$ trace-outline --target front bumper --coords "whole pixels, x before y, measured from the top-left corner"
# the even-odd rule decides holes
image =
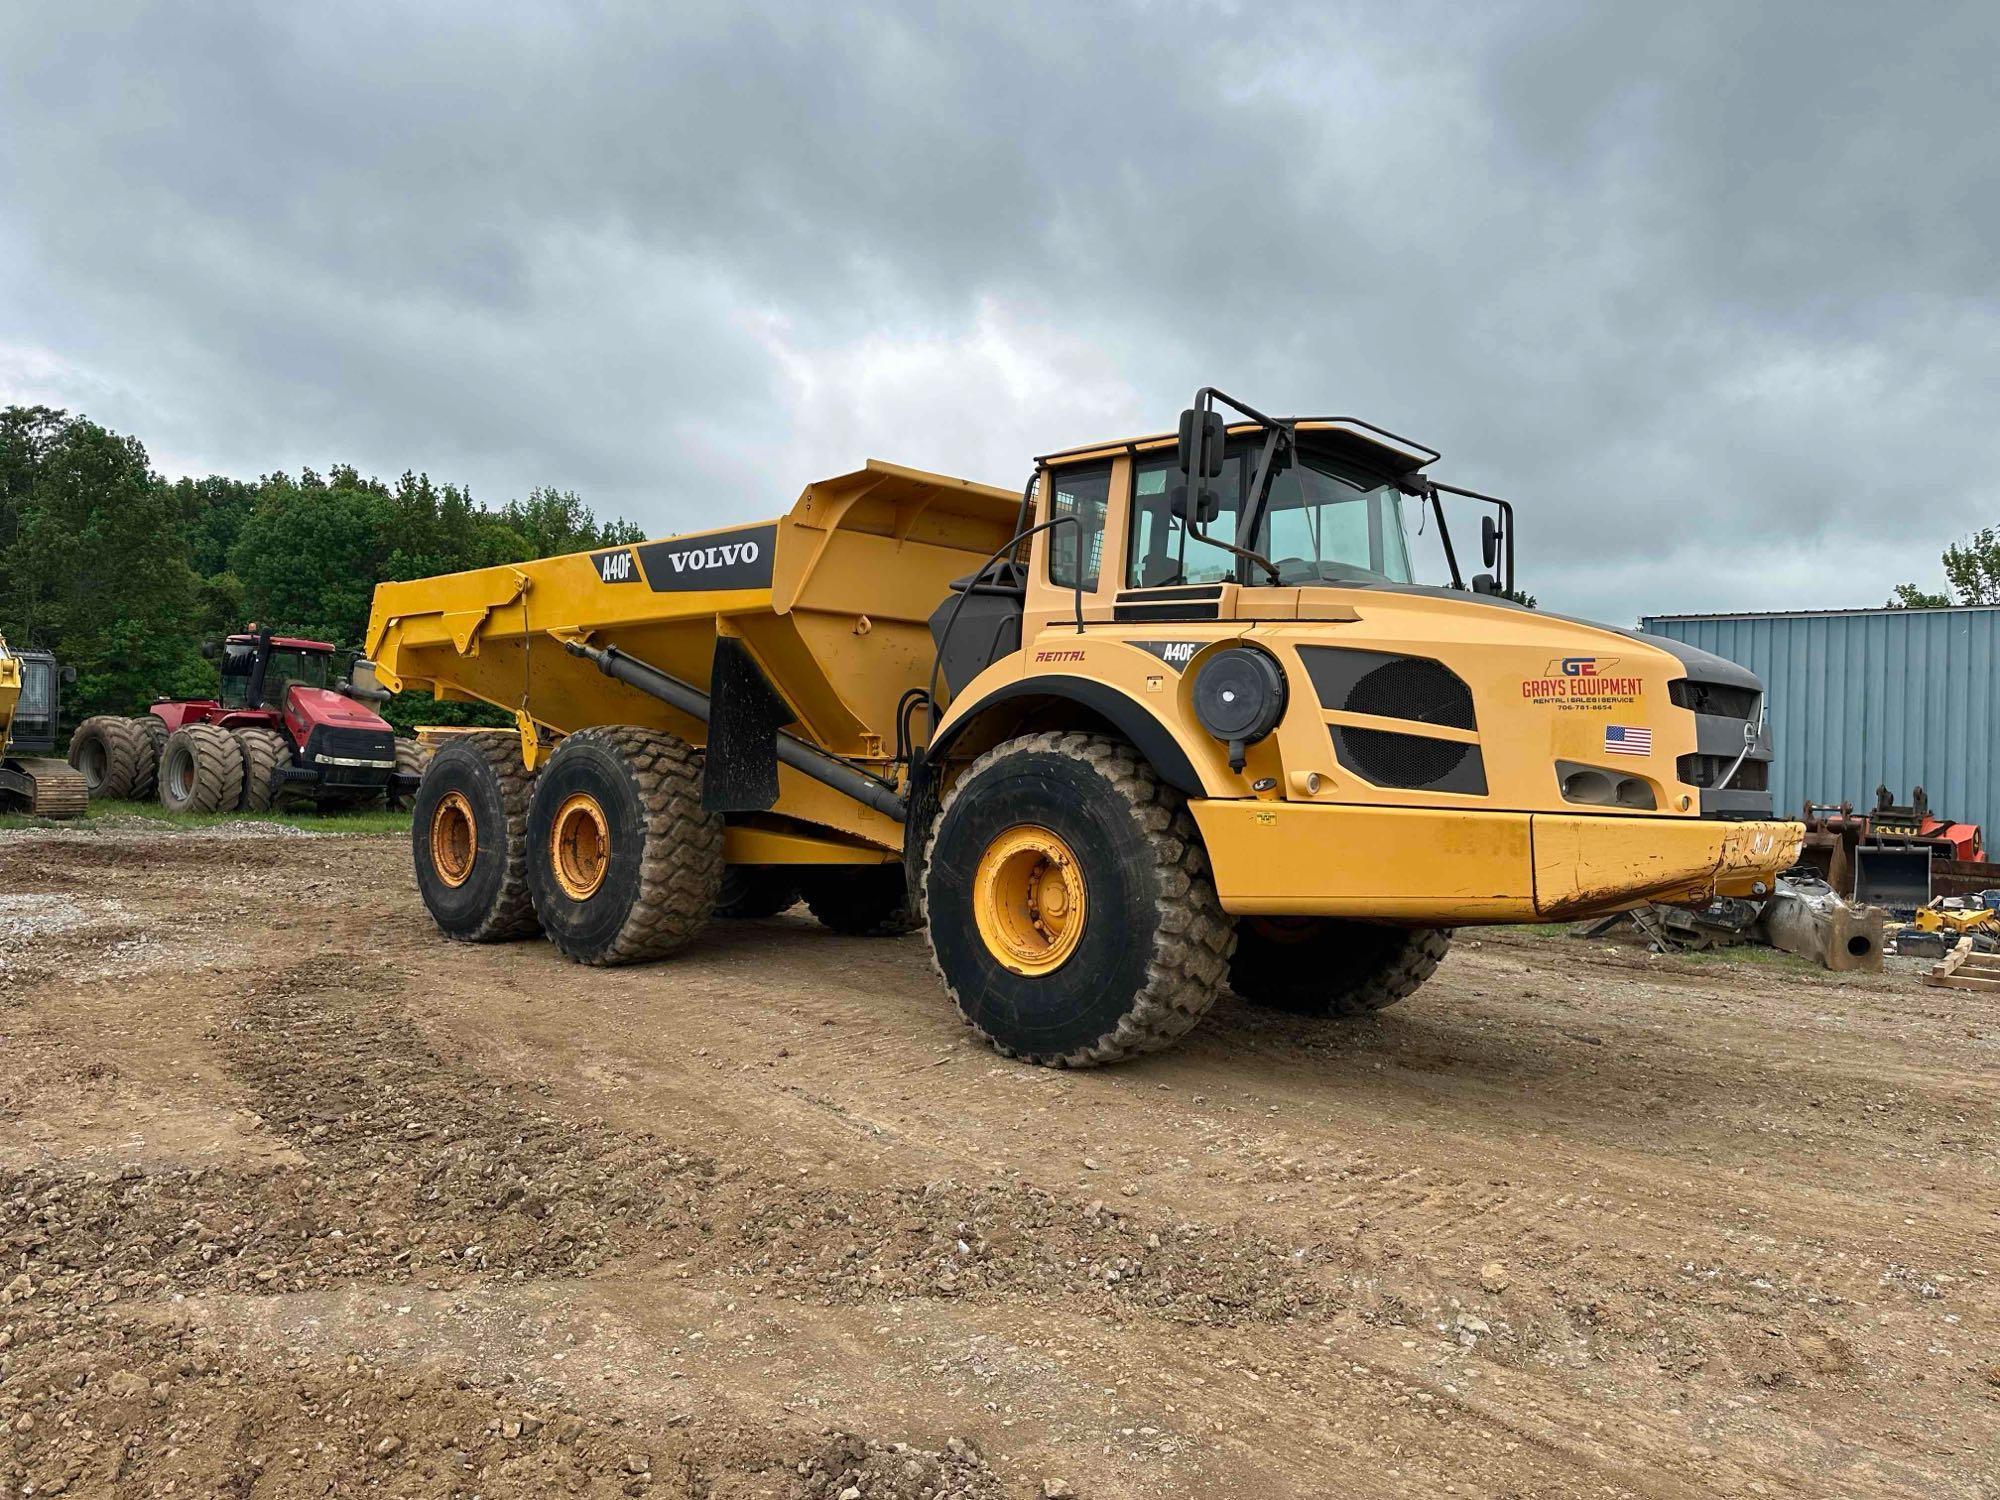
[[[1796,822],[1653,817],[1471,812],[1271,801],[1210,799],[1191,801],[1225,910],[1234,914],[1369,917],[1425,925],[1566,921],[1623,910],[1648,901],[1702,905],[1720,895],[1749,895],[1797,861],[1804,829]]]

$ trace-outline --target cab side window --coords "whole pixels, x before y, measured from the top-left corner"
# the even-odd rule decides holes
[[[1111,465],[1107,463],[1050,472],[1054,499],[1051,517],[1075,515],[1081,526],[1060,525],[1049,532],[1049,579],[1055,586],[1094,592],[1098,586],[1104,527],[1110,489]]]
[[[1172,451],[1140,458],[1133,466],[1132,536],[1128,556],[1128,586],[1138,588],[1226,581],[1236,577],[1235,555],[1193,536],[1169,510],[1169,489],[1179,478]],[[1233,539],[1243,483],[1244,455],[1232,452],[1225,461],[1223,476],[1209,483],[1219,498],[1219,517],[1205,529],[1215,535]]]

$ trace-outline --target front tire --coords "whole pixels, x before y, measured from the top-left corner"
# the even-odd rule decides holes
[[[189,724],[169,735],[162,752],[157,777],[159,803],[169,811],[179,813],[234,812],[238,807],[243,790],[244,756],[236,738],[230,731],[208,723]]]
[[[1300,1014],[1324,1017],[1359,1017],[1405,999],[1431,977],[1449,949],[1453,930],[1396,928],[1331,918],[1247,918],[1238,919],[1238,945],[1230,966],[1230,987],[1243,998]]]
[[[527,881],[527,818],[533,779],[522,762],[518,736],[507,733],[456,736],[431,760],[413,803],[412,848],[419,893],[440,931],[452,939],[470,942],[497,942],[532,934],[538,926]]]
[[[278,794],[276,779],[277,767],[291,763],[290,745],[283,735],[273,729],[245,728],[232,731],[241,751],[244,769],[239,808],[246,811],[268,811],[276,805]]]
[[[662,958],[686,946],[700,934],[714,912],[723,876],[723,821],[701,807],[701,754],[672,734],[628,725],[588,729],[563,738],[539,777],[528,815],[528,883],[544,932],[566,957],[595,966]]]
[[[398,737],[394,744],[396,774],[422,777],[432,759],[430,750],[415,739]],[[384,806],[391,811],[406,811],[414,805],[415,792],[399,792],[393,781],[384,794]]]
[[[1131,745],[1105,736],[1062,731],[1005,742],[979,758],[950,789],[928,844],[925,892],[933,960],[963,1018],[986,1040],[1005,1055],[1044,1065],[1085,1066],[1115,1062],[1170,1046],[1197,1024],[1221,991],[1235,934],[1217,898],[1206,854],[1181,794],[1163,785]]]

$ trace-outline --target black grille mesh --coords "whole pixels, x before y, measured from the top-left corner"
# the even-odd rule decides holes
[[[1692,754],[1679,757],[1677,764],[1680,780],[1702,789],[1714,788],[1737,760],[1734,756]],[[1769,791],[1769,763],[1759,759],[1745,758],[1730,781],[1728,791]]]
[[[1466,684],[1441,663],[1424,658],[1397,658],[1376,667],[1359,677],[1340,707],[1349,712],[1473,730],[1476,726],[1472,696]],[[1402,740],[1404,736],[1382,735],[1386,738]]]
[[[1674,704],[1700,714],[1751,720],[1756,718],[1760,695],[1758,691],[1733,685],[1703,682],[1690,679],[1680,679],[1669,684],[1670,701]]]
[[[1450,778],[1476,748],[1459,742],[1339,725],[1335,730],[1340,760],[1377,785],[1413,788],[1427,787]]]

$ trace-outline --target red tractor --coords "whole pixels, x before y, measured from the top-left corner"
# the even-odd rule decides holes
[[[154,794],[171,811],[267,810],[283,800],[308,798],[324,810],[355,808],[385,801],[392,809],[409,805],[429,755],[416,741],[396,738],[389,724],[359,700],[384,696],[347,683],[327,687],[335,649],[331,644],[274,635],[268,627],[253,626],[250,633],[230,636],[220,647],[220,690],[217,699],[158,700],[142,718],[99,716],[84,720],[71,739],[69,761],[83,776],[91,798],[142,799]]]

